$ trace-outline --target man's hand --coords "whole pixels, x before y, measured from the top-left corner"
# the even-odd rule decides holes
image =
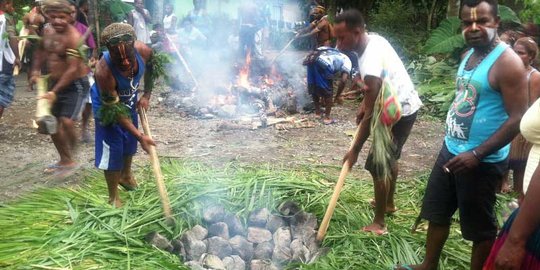
[[[151,146],[155,146],[156,145],[153,139],[146,135],[142,135],[139,140],[140,143],[143,150],[147,153],[149,153],[150,149]]]
[[[149,107],[149,97],[148,97],[145,95],[143,95],[140,99],[137,106],[138,106],[139,111],[141,109],[143,109],[147,111]]]
[[[497,256],[495,260],[495,270],[517,270],[521,269],[521,265],[524,257],[526,253],[525,246],[524,244],[515,244],[507,240],[503,245]]]
[[[349,167],[349,169],[353,167],[356,163],[358,159],[359,151],[358,152],[354,150],[349,150],[351,151],[347,152],[343,159],[343,164],[348,161]]]
[[[468,151],[470,152],[465,152],[458,155],[453,158],[446,163],[443,167],[444,170],[449,173],[459,173],[469,171],[475,168],[480,164],[480,160],[474,155],[472,151]]]
[[[21,62],[19,58],[15,58],[14,65],[13,63],[14,67],[18,67],[20,70],[22,67],[22,66]]]
[[[356,117],[356,124],[359,125],[365,116],[365,111],[366,111],[365,107],[364,102],[362,102],[358,109]]]
[[[51,91],[48,92],[38,97],[38,99],[47,99],[51,105],[52,104],[56,101],[56,99],[57,97],[55,92]]]

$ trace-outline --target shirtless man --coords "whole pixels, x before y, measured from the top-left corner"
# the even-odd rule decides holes
[[[43,38],[38,44],[35,52],[31,71],[30,84],[35,84],[41,75],[41,69],[43,62],[48,70],[49,91],[39,98],[47,99],[52,105],[51,113],[58,119],[58,133],[50,135],[61,159],[56,163],[50,165],[45,169],[45,173],[50,173],[59,176],[64,176],[76,169],[77,165],[73,158],[73,152],[76,146],[77,138],[73,122],[78,118],[88,90],[88,81],[86,77],[87,71],[78,47],[82,37],[75,27],[70,24],[71,16],[70,2],[66,0],[45,0],[42,5],[43,12],[50,26],[44,29]]]
[[[331,46],[331,39],[334,37],[333,28],[326,14],[325,8],[321,6],[316,6],[318,7],[313,8],[310,14],[314,19],[309,26],[302,30],[297,34],[296,38],[299,38],[311,36],[315,36],[316,42],[316,48],[324,46]]]
[[[91,94],[96,126],[95,137],[95,166],[104,171],[109,193],[109,203],[119,208],[122,204],[118,192],[118,184],[129,190],[135,189],[137,185],[131,170],[132,158],[137,151],[137,140],[143,149],[148,152],[150,145],[156,145],[152,139],[138,130],[137,114],[136,109],[147,109],[153,87],[151,59],[153,55],[151,48],[139,41],[135,41],[136,36],[132,25],[121,23],[113,23],[105,28],[101,35],[101,40],[108,50],[97,64],[95,76],[96,81],[91,90]],[[144,75],[144,93],[138,101],[138,86]]]
[[[35,6],[29,13],[24,16],[22,20],[24,27],[28,32],[24,35],[33,35],[42,36],[44,26],[46,22],[45,18],[42,14],[41,7],[41,0],[37,0]],[[25,58],[28,61],[20,60],[26,63],[30,66],[32,65],[31,61],[33,57],[33,53],[37,46],[38,42],[27,38],[25,49]],[[30,80],[31,73],[28,71],[28,80]],[[27,90],[30,91],[32,90],[31,85],[29,85]]]

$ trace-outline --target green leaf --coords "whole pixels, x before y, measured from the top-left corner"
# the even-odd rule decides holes
[[[442,53],[450,53],[455,49],[463,47],[465,43],[460,31],[461,22],[458,17],[450,17],[442,21],[439,27],[434,30],[426,43],[424,47],[425,52],[429,54]]]
[[[513,22],[519,24],[521,24],[521,21],[517,15],[510,7],[504,5],[500,5],[498,6],[499,12],[499,16],[502,22]]]

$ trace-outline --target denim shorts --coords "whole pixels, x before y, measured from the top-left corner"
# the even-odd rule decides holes
[[[14,76],[12,75],[4,74],[0,73],[0,107],[6,108],[7,107],[12,103],[14,95],[15,87],[15,83]]]

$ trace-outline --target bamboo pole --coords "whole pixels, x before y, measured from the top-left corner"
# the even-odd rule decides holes
[[[155,146],[151,145],[149,151],[151,161],[159,194],[162,204],[164,214],[168,222],[173,222],[172,216],[169,198],[166,189],[164,182],[159,160]],[[148,137],[152,138],[148,121],[147,116],[145,110],[141,108],[142,109],[138,110],[144,132]]]
[[[317,235],[317,240],[322,241],[326,234],[328,227],[336,206],[346,178],[350,171],[353,164],[350,164],[350,160],[346,160],[343,165],[340,173],[338,181],[335,186],[334,191],[328,206],[324,217],[319,228]],[[349,150],[350,152],[354,146],[359,138],[360,128],[361,125],[358,125],[350,147]]]
[[[38,80],[36,84],[38,101],[37,100],[36,116],[36,120],[35,122],[37,130],[40,134],[56,134],[58,126],[57,119],[51,113],[51,108],[52,106],[49,100],[40,97],[47,93],[48,89],[48,76],[41,76]]]
[[[288,48],[294,41],[295,39],[296,41],[296,35],[295,37],[291,39],[279,53],[271,60],[270,65],[271,66],[278,58],[284,54],[284,53]]]
[[[198,81],[197,80],[189,67],[188,63],[187,62],[180,52],[176,45],[173,41],[169,36],[168,34],[165,34],[165,36],[167,39],[167,40],[172,47],[172,49],[173,49],[180,60],[182,64],[190,76],[194,83],[195,84],[193,88],[192,87],[192,92],[196,91],[195,90],[199,85]]]

